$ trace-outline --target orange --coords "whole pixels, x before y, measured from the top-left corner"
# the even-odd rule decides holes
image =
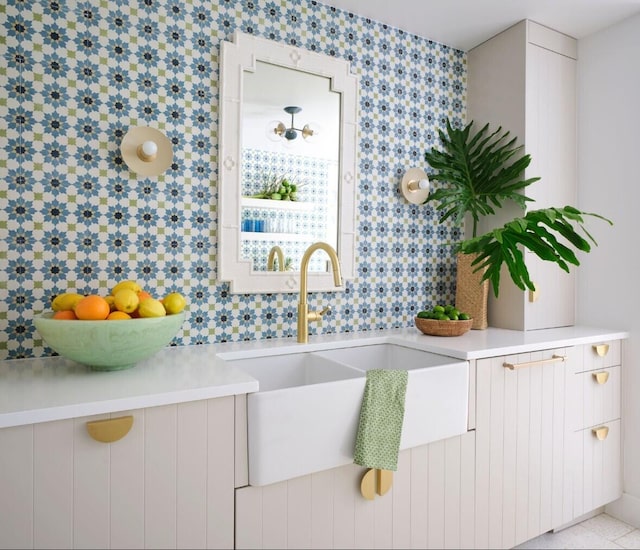
[[[72,310],[62,310],[54,313],[52,317],[53,319],[70,320],[77,320],[77,318],[75,314]]]
[[[78,302],[75,306],[74,310],[78,319],[85,320],[102,320],[106,319],[110,312],[110,307],[108,302],[103,297],[96,295],[89,295]]]
[[[130,315],[124,312],[120,311],[113,311],[108,315],[107,320],[127,320],[132,319]]]
[[[141,290],[138,294],[139,301],[141,302],[144,300],[151,298],[153,298],[147,291]]]

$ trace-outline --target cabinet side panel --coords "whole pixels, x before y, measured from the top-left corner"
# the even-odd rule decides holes
[[[73,420],[63,420],[38,424],[34,425],[34,547],[39,548],[73,548]]]
[[[145,409],[145,546],[149,548],[167,548],[176,547],[176,487],[177,423],[177,405],[171,405]]]
[[[235,401],[233,396],[208,400],[207,405],[207,493],[207,548],[230,548],[233,544],[234,509],[233,505],[234,499],[234,411]]]
[[[109,534],[110,514],[109,501],[110,497],[109,484],[109,476],[110,444],[95,441],[88,434],[86,427],[86,421],[95,421],[107,419],[109,415],[99,415],[74,419],[74,440],[73,444],[74,466],[74,480],[73,484],[74,502],[74,548],[108,548],[110,544]]]
[[[131,429],[125,437],[110,445],[110,484],[111,548],[127,549],[144,548],[144,410],[135,410],[112,415],[113,416],[133,415],[134,419]]]
[[[204,482],[207,478],[208,464],[207,448],[208,436],[208,420],[207,401],[194,401],[177,405],[177,443],[176,514],[177,544],[178,548],[205,548],[207,544],[207,494],[208,484]]]
[[[33,448],[33,425],[0,429],[0,548],[33,548],[33,467],[34,463]]]

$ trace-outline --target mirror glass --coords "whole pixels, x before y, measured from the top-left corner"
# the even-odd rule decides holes
[[[355,273],[355,206],[357,125],[357,79],[351,72],[347,61],[236,31],[232,42],[221,42],[219,93],[220,98],[218,164],[218,281],[228,282],[231,293],[295,292],[299,291],[301,259],[306,249],[315,242],[325,241],[337,251],[344,280],[354,279]],[[344,287],[335,288],[327,255],[319,250],[310,257],[307,283],[309,291],[341,291]]]
[[[241,190],[241,259],[251,261],[253,271],[279,270],[298,271],[304,251],[314,242],[323,241],[338,249],[338,185],[340,138],[340,93],[332,90],[329,78],[257,60],[254,70],[245,70],[243,76]],[[326,271],[328,256],[319,250],[310,260],[309,271]],[[279,246],[285,261],[282,267],[277,253],[268,261],[273,246]]]

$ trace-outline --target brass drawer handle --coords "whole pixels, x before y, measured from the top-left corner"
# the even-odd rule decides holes
[[[606,426],[602,426],[597,428],[593,428],[592,431],[593,435],[600,441],[604,441],[607,437],[609,432],[609,428]]]
[[[605,371],[600,371],[602,372],[596,372],[592,373],[592,376],[596,382],[596,383],[601,385],[605,384],[608,380],[609,376],[609,372]]]
[[[117,441],[123,438],[131,429],[133,422],[133,416],[125,416],[121,417],[87,422],[86,427],[89,434],[93,439],[100,442],[109,443]]]
[[[602,344],[598,345],[594,345],[592,346],[594,351],[596,352],[598,356],[603,357],[607,355],[609,348],[609,344]]]
[[[534,361],[519,363],[503,363],[503,367],[512,370],[533,366],[565,361],[567,357],[558,355],[553,355],[552,358]]]
[[[373,500],[376,494],[382,496],[390,490],[393,482],[393,471],[372,468],[366,472],[361,481],[361,493],[364,498],[368,500]]]

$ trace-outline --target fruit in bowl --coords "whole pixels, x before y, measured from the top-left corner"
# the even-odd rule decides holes
[[[430,310],[425,310],[421,311],[416,315],[415,322],[416,327],[424,334],[438,336],[458,336],[463,334],[470,330],[473,322],[469,315],[460,311],[452,305],[436,305]]]
[[[185,317],[186,300],[180,293],[169,293],[162,301],[154,298],[133,281],[124,281],[113,288],[109,296],[90,295],[84,296],[73,293],[60,294],[52,302],[52,311],[35,316],[34,325],[46,344],[60,355],[90,367],[94,370],[119,370],[132,367],[138,362],[151,356],[170,343],[182,327]]]

